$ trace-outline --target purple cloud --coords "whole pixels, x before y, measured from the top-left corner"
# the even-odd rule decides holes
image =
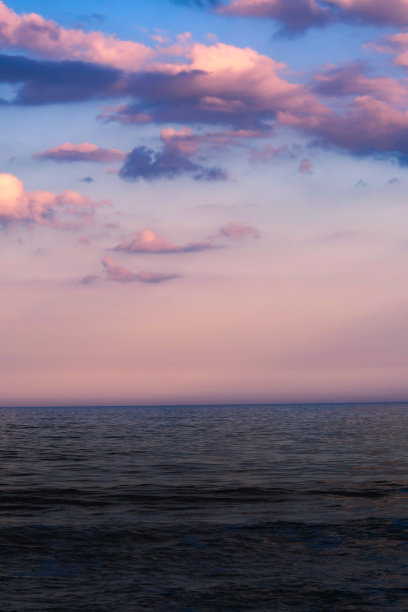
[[[256,239],[260,237],[260,232],[255,228],[251,226],[245,224],[234,222],[230,222],[230,223],[220,228],[219,233],[220,237],[226,237],[233,240],[241,240],[247,237],[251,237]]]
[[[355,62],[342,66],[335,66],[314,75],[314,82],[311,86],[316,93],[335,98],[345,96],[354,96],[371,95],[382,101],[393,103],[398,105],[406,103],[408,96],[407,87],[392,77],[370,77],[368,66],[360,62]]]
[[[192,6],[196,6],[200,8],[214,8],[220,5],[220,0],[171,0],[172,3],[181,5]]]
[[[105,66],[75,61],[42,61],[8,55],[0,56],[0,82],[19,85],[13,104],[38,104],[131,96],[133,102],[103,111],[104,120],[138,124],[142,122],[187,124],[192,123],[220,126],[218,143],[214,132],[201,135],[174,130],[161,137],[165,145],[158,151],[145,147],[136,147],[127,157],[120,171],[120,177],[129,180],[167,178],[188,175],[194,179],[207,181],[226,180],[226,171],[217,167],[207,167],[194,158],[194,152],[203,147],[227,146],[246,138],[269,136],[274,126],[286,126],[312,136],[316,144],[336,147],[360,155],[393,156],[405,165],[408,154],[408,117],[404,110],[406,102],[406,84],[390,77],[369,77],[366,70],[360,66],[333,67],[316,75],[312,84],[299,84],[288,81],[282,73],[284,65],[249,48],[242,49],[221,43],[205,44],[191,42],[188,47],[178,45],[177,52],[184,56],[184,62],[177,64],[170,58],[167,64],[156,63],[153,71],[132,73]],[[392,6],[402,10],[402,4],[396,1],[380,4],[372,1],[326,0],[320,7],[351,13],[370,9],[372,18],[383,6],[388,16]],[[401,52],[397,58],[400,66],[405,59],[406,33],[392,37]],[[266,150],[259,155],[267,158],[275,152]]]
[[[247,237],[259,238],[260,234],[258,230],[250,226],[240,223],[232,222],[220,228],[217,232],[198,242],[191,242],[184,245],[178,245],[165,239],[164,237],[154,233],[151,229],[146,228],[138,232],[133,236],[114,247],[115,251],[130,253],[154,253],[158,254],[169,253],[187,253],[198,252],[220,248],[223,246],[219,241],[226,238],[233,240],[241,240]]]
[[[313,173],[313,169],[311,161],[308,159],[302,159],[299,164],[298,171],[301,174],[307,174],[312,175]]]
[[[326,7],[322,6],[323,2],[321,3],[314,0],[270,0],[233,0],[229,4],[221,6],[217,11],[221,14],[235,16],[262,18],[262,19],[269,18],[280,22],[284,31],[291,34],[302,32],[311,27],[322,27],[334,20],[334,14]]]
[[[403,26],[408,24],[408,6],[405,0],[349,0],[231,0],[228,4],[218,7],[217,12],[225,15],[258,18],[262,19],[269,18],[276,21],[282,25],[282,31],[291,34],[302,32],[313,27],[322,27],[335,22],[370,24],[382,26],[392,25]]]
[[[266,144],[261,150],[253,149],[251,150],[249,160],[251,164],[267,163],[274,159],[282,154],[287,153],[289,149],[288,147],[284,145],[279,147],[275,147],[272,145]]]
[[[86,286],[89,286],[96,283],[99,279],[99,276],[95,275],[89,275],[79,280],[80,284],[82,284]]]
[[[125,267],[123,266],[118,266],[111,257],[105,256],[101,261],[106,273],[107,280],[126,283],[133,282],[139,282],[151,284],[156,284],[177,278],[179,278],[179,275],[175,274],[156,273],[143,271],[135,274]]]
[[[148,147],[140,146],[132,150],[128,155],[119,173],[120,177],[127,180],[137,180],[142,178],[146,180],[153,180],[161,178],[171,179],[184,174],[191,175],[194,180],[210,181],[227,180],[227,175],[225,171],[216,167],[207,168],[190,160],[186,157],[175,154],[172,150],[165,146],[161,151],[156,152]]]
[[[113,250],[131,253],[181,253],[196,252],[219,248],[219,245],[214,244],[211,239],[207,239],[200,242],[192,242],[181,246],[168,241],[163,237],[154,233],[151,229],[147,228],[140,231],[133,237],[118,244]]]
[[[123,73],[117,69],[76,61],[58,61],[36,60],[21,56],[15,56],[0,54],[0,82],[20,85],[12,102],[13,104],[34,105],[54,103],[75,102],[98,98],[107,98],[118,95],[118,89]]]

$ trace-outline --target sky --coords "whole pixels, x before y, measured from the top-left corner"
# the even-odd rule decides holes
[[[408,177],[408,0],[133,0],[78,0],[62,1],[18,0],[0,4],[0,339],[0,405],[105,405],[376,401],[402,401],[408,398],[407,266],[408,262],[407,191]]]

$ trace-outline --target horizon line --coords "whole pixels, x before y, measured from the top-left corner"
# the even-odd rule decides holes
[[[191,408],[226,407],[244,407],[253,406],[255,407],[266,406],[336,406],[367,405],[372,404],[377,405],[390,404],[394,405],[403,404],[408,404],[408,399],[406,400],[357,400],[353,401],[349,400],[345,401],[287,402],[245,402],[211,403],[188,403],[182,404],[176,403],[162,404],[164,403],[144,404],[51,404],[43,405],[39,404],[31,405],[0,405],[0,409],[21,409],[44,408],[53,408],[57,409],[62,408]]]

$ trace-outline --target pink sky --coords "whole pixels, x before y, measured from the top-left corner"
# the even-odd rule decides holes
[[[408,146],[407,1],[294,0],[293,5],[279,0],[226,0],[216,7],[182,6],[169,0],[154,0],[143,13],[120,2],[95,18],[92,0],[45,7],[39,1],[19,0],[12,6],[0,1],[0,109],[3,115],[0,155],[0,285],[3,300],[0,315],[0,405],[210,403],[402,400],[408,397],[408,340],[406,331],[408,238],[406,200]]]

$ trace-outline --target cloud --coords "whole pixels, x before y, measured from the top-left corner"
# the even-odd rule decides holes
[[[146,180],[153,180],[161,178],[166,178],[171,179],[184,174],[191,175],[194,180],[205,181],[227,180],[227,176],[226,172],[220,168],[214,167],[207,168],[190,160],[184,156],[176,154],[171,148],[165,147],[160,151],[156,152],[154,150],[144,146],[140,146],[133,149],[128,155],[119,173],[120,177],[127,180],[137,180],[142,178]]]
[[[110,66],[126,70],[138,70],[153,55],[153,51],[144,45],[133,41],[123,41],[114,36],[106,35],[99,31],[87,32],[80,29],[66,29],[51,20],[47,20],[35,13],[19,15],[0,1],[0,46],[6,49],[31,52],[40,57],[56,60],[77,60]]]
[[[279,147],[275,147],[268,144],[263,147],[263,150],[251,149],[249,160],[251,164],[266,163],[277,157],[282,154],[288,152],[289,148],[285,145]]]
[[[64,229],[74,228],[83,226],[85,222],[91,218],[96,207],[108,204],[109,200],[95,201],[76,192],[69,190],[56,194],[46,191],[38,191],[30,192],[25,190],[22,182],[16,177],[10,174],[0,174],[0,223],[4,224],[15,223],[30,223]]]
[[[370,48],[380,53],[389,53],[395,56],[393,60],[394,65],[407,69],[408,69],[408,33],[404,32],[382,37],[378,43],[373,43],[366,45]]]
[[[161,130],[160,137],[165,144],[167,148],[180,155],[185,156],[192,156],[200,150],[204,148],[215,149],[222,149],[229,146],[246,140],[264,137],[265,133],[258,130],[248,129],[242,129],[217,131],[194,134],[191,128],[184,126],[178,130],[171,127],[165,128]]]
[[[258,238],[260,237],[260,233],[257,229],[247,225],[235,222],[230,222],[230,223],[220,228],[219,235],[234,240],[241,240],[247,237]]]
[[[114,250],[132,253],[177,253],[198,252],[218,248],[209,238],[200,242],[192,242],[181,246],[168,241],[163,237],[154,233],[151,229],[147,228],[140,231],[133,237],[120,243]]]
[[[313,174],[313,170],[311,161],[308,159],[302,159],[299,164],[298,171],[299,173],[312,175]]]
[[[140,231],[133,236],[117,245],[113,250],[130,253],[155,253],[159,254],[168,253],[187,253],[198,252],[220,248],[222,245],[219,241],[226,238],[233,240],[241,240],[247,237],[259,238],[260,234],[258,230],[250,226],[236,222],[232,222],[220,228],[217,232],[198,242],[191,242],[184,245],[178,245],[167,240],[163,237],[154,233],[151,229],[147,228]]]
[[[92,99],[101,99],[119,95],[122,95],[121,83],[123,74],[117,69],[74,61],[53,62],[44,60],[35,60],[20,56],[15,56],[0,54],[0,82],[12,84],[17,87],[14,98],[9,102],[14,104],[33,105],[69,102],[77,102]]]
[[[88,275],[80,280],[79,283],[87,286],[91,285],[95,283],[99,280],[99,276],[95,275]]]
[[[218,10],[219,13],[233,16],[243,16],[259,18],[270,18],[281,22],[285,31],[292,33],[296,33],[301,32],[311,27],[321,27],[332,21],[334,17],[331,12],[327,7],[322,7],[319,3],[314,0],[293,0],[289,2],[286,0],[232,0],[232,2],[225,6],[221,6]]]
[[[196,6],[202,8],[212,8],[216,7],[220,5],[220,0],[171,0],[172,3],[181,5],[192,6]]]
[[[77,17],[78,21],[77,26],[78,28],[82,28],[84,24],[88,25],[93,22],[102,23],[106,20],[106,16],[104,14],[98,13],[93,13],[91,14],[82,14]]]
[[[355,98],[351,104],[347,105],[342,113],[332,112],[329,116],[319,115],[304,117],[298,117],[290,113],[280,113],[278,117],[279,122],[304,131],[317,137],[317,143],[324,145],[333,145],[359,155],[374,155],[378,157],[393,157],[404,165],[408,162],[408,116],[406,112],[366,94]]]
[[[80,244],[90,245],[91,243],[90,238],[85,236],[82,236],[78,238],[77,242]]]
[[[127,154],[117,149],[103,149],[94,144],[86,142],[78,144],[72,144],[67,142],[52,148],[48,149],[42,153],[37,153],[32,156],[36,159],[45,160],[51,160],[61,162],[92,161],[91,162],[109,163],[123,160]]]
[[[408,25],[408,3],[404,0],[324,0],[323,3],[333,8],[336,15],[339,20],[373,24],[382,26],[393,25],[399,26]]]
[[[173,274],[156,273],[143,271],[138,273],[133,273],[125,267],[117,265],[111,257],[105,256],[101,261],[106,273],[107,280],[126,283],[133,282],[139,282],[153,284],[157,284],[171,279],[179,278],[179,275]],[[89,276],[84,278],[90,278]]]
[[[133,122],[148,121],[159,123],[179,123],[184,125],[193,123],[232,126],[236,129],[270,131],[271,127],[267,122],[275,119],[279,111],[295,112],[299,115],[324,113],[324,106],[306,86],[292,83],[281,77],[279,73],[285,69],[285,65],[276,61],[249,48],[241,48],[221,43],[208,45],[196,43],[186,53],[187,63],[167,65],[167,70],[145,73],[132,76],[126,90],[140,101],[120,106],[113,110],[104,112],[101,118],[107,121],[117,121],[128,124]]]
[[[261,19],[270,18],[280,23],[284,32],[291,34],[302,32],[313,27],[322,27],[335,22],[370,24],[382,26],[394,25],[399,26],[408,25],[408,5],[406,0],[355,0],[232,0],[229,4],[218,7],[217,11],[224,15],[259,18]]]
[[[315,82],[312,86],[316,93],[331,97],[371,95],[382,101],[389,102],[397,105],[406,103],[408,95],[407,87],[392,77],[368,77],[369,68],[361,62],[355,62],[342,66],[335,66],[314,75]]]
[[[188,158],[202,147],[212,148],[270,135],[274,125],[287,126],[313,136],[316,143],[335,146],[360,155],[393,155],[403,162],[408,151],[408,141],[404,133],[408,127],[407,114],[395,103],[404,93],[393,79],[373,80],[354,69],[354,94],[346,95],[344,73],[320,73],[320,80],[314,80],[311,86],[290,83],[277,74],[284,66],[250,49],[242,49],[218,43],[214,45],[195,45],[190,56],[191,66],[202,68],[180,71],[173,74],[149,74],[130,75],[124,80],[123,74],[113,69],[72,62],[39,62],[20,57],[0,56],[0,82],[21,83],[14,102],[21,104],[40,104],[52,102],[75,101],[124,94],[139,96],[142,102],[111,112],[109,119],[121,121],[125,112],[127,124],[132,117],[137,121],[142,112],[155,122],[169,121],[180,122],[185,127],[172,132],[167,128],[162,131],[163,148],[157,152],[149,148],[138,147],[127,156],[120,175],[130,180],[141,178],[151,179],[189,174],[197,180],[217,180],[226,178],[225,170],[206,167]],[[185,124],[189,122],[208,123],[215,125],[229,125],[233,128],[203,135],[188,133]],[[333,108],[320,100],[314,88],[326,86],[325,99],[334,103]],[[358,95],[359,84],[372,94]]]
[[[120,172],[121,177],[129,180],[167,178],[189,175],[196,180],[224,180],[226,172],[219,167],[207,167],[192,157],[204,148],[210,150],[270,135],[275,126],[289,127],[312,136],[316,144],[334,146],[359,155],[393,156],[405,164],[408,152],[406,101],[406,83],[387,77],[370,77],[363,65],[332,67],[316,75],[312,83],[306,84],[291,83],[284,76],[285,65],[253,50],[220,43],[205,44],[179,41],[171,52],[168,47],[163,52],[171,61],[151,63],[148,72],[125,72],[111,67],[71,61],[49,62],[7,55],[0,56],[0,81],[16,86],[14,104],[37,104],[121,97],[133,98],[132,102],[103,110],[102,117],[105,121],[118,121],[126,124],[146,122],[182,124],[182,129],[164,128],[161,135],[164,146],[157,151],[147,147],[136,147],[126,158]],[[218,126],[218,131],[194,135],[187,126],[192,123]],[[258,155],[253,155],[252,162],[273,157],[275,151],[266,149]]]

